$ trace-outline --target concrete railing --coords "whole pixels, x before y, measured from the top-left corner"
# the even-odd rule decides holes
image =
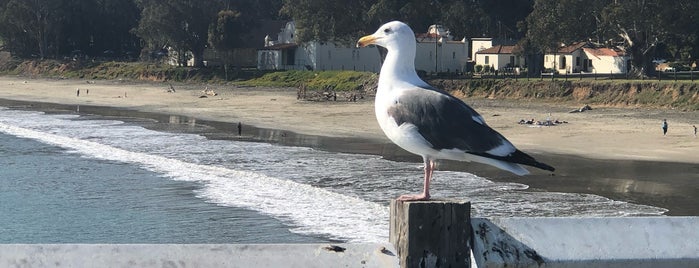
[[[37,267],[142,267],[146,268],[181,267],[304,267],[398,267],[398,261],[392,246],[379,244],[265,244],[243,245],[219,244],[11,244],[0,245],[0,267],[32,268]]]
[[[489,219],[475,218],[471,220],[474,230],[473,249],[475,262],[480,267],[699,267],[699,217],[637,217],[615,218],[497,218]]]
[[[699,267],[699,217],[569,218],[470,218],[470,203],[460,201],[401,202],[392,200],[390,216],[390,244],[265,244],[243,245],[215,244],[0,244],[0,267],[400,267],[646,267]]]

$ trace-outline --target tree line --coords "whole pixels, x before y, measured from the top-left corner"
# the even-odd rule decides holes
[[[158,56],[161,49],[170,47],[178,51],[191,51],[196,66],[201,66],[204,48],[210,47],[222,51],[228,51],[240,45],[242,36],[251,31],[263,20],[295,20],[297,31],[296,39],[301,42],[312,40],[329,41],[352,44],[358,36],[373,32],[380,24],[393,20],[401,20],[412,26],[416,32],[425,31],[430,24],[441,24],[449,28],[456,38],[490,37],[517,40],[526,55],[538,55],[555,50],[563,44],[585,41],[611,46],[623,46],[632,57],[632,73],[639,75],[654,75],[652,59],[661,58],[686,62],[696,62],[699,51],[699,1],[691,0],[420,0],[140,0],[0,0],[0,43],[4,48],[21,57],[58,58],[80,53],[94,57],[118,57],[147,59]]]

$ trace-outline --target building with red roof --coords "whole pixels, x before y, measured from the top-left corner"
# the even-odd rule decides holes
[[[607,73],[617,74],[629,72],[630,64],[630,58],[621,47],[607,47],[587,42],[578,42],[567,46],[562,46],[555,52],[549,52],[544,55],[544,68],[556,70],[559,73]]]

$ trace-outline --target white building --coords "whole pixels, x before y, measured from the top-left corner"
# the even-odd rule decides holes
[[[526,58],[519,53],[519,47],[514,45],[497,45],[492,47],[480,50],[475,53],[475,65],[490,66],[491,70],[502,70],[506,68],[514,68],[511,70],[519,70],[515,68],[519,68],[526,67]]]
[[[428,72],[463,72],[468,62],[468,43],[465,38],[459,41],[455,41],[449,30],[440,25],[431,25],[428,29],[427,33],[420,33],[416,34],[416,40],[417,42],[415,66],[417,70]]]
[[[544,55],[544,68],[549,69],[554,69],[559,73],[611,73],[616,74],[627,73],[630,66],[630,57],[622,49],[614,47],[613,48],[599,47],[587,42],[580,42],[559,48],[556,53],[548,53]]]
[[[289,22],[280,32],[275,40],[269,37],[265,38],[266,47],[258,50],[258,69],[271,70],[303,69],[310,70],[349,70],[379,72],[381,65],[381,59],[378,49],[374,47],[362,48],[357,48],[352,45],[348,46],[339,45],[332,42],[321,42],[313,41],[298,45],[294,38],[295,28],[294,22]],[[465,40],[459,41],[452,41],[449,31],[440,26],[432,25],[426,34],[417,34],[416,69],[428,72],[455,72],[463,70],[468,60],[468,44]]]
[[[272,40],[269,36],[265,38],[265,47],[258,50],[258,69],[267,70],[285,70],[294,69],[317,70],[345,70],[368,71],[378,72],[380,68],[380,57],[378,49],[360,49],[353,46],[347,46],[337,45],[331,42],[327,42],[323,43],[315,41],[299,44],[295,40],[295,24],[293,21],[287,23],[285,27],[278,33],[276,40]]]
[[[487,49],[493,47],[493,39],[491,38],[471,38],[471,45],[472,49],[470,57],[472,61],[476,61],[477,57],[476,58],[476,53],[482,50]]]
[[[630,58],[623,50],[616,48],[583,48],[588,64],[583,63],[581,71],[585,72],[604,73],[616,73],[614,74],[626,73],[630,70],[631,66]]]

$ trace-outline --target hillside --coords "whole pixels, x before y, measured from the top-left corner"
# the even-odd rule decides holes
[[[523,100],[537,100],[553,102],[573,102],[600,106],[637,107],[671,108],[690,111],[699,110],[699,82],[685,81],[674,82],[670,81],[632,80],[593,80],[571,81],[554,81],[533,79],[529,81],[522,79],[516,81],[512,79],[473,79],[469,80],[430,80],[431,84],[452,92],[456,95],[463,97],[476,97]]]
[[[309,100],[321,101],[334,100],[341,101],[362,99],[366,96],[370,97],[374,94],[378,76],[375,74],[350,71],[328,71],[320,72],[304,71],[262,72],[254,70],[241,70],[229,72],[229,78],[234,81],[226,81],[222,70],[213,68],[197,68],[164,66],[159,64],[131,62],[106,62],[102,63],[46,60],[42,61],[9,61],[5,59],[0,62],[0,74],[34,77],[89,79],[120,79],[164,82],[169,81],[217,84],[231,84],[251,86],[286,87],[298,87],[300,97]],[[669,108],[690,111],[699,110],[699,82],[688,81],[622,80],[594,80],[556,81],[533,79],[430,79],[430,83],[461,97],[478,98],[491,98],[549,102],[571,102],[601,106]]]

